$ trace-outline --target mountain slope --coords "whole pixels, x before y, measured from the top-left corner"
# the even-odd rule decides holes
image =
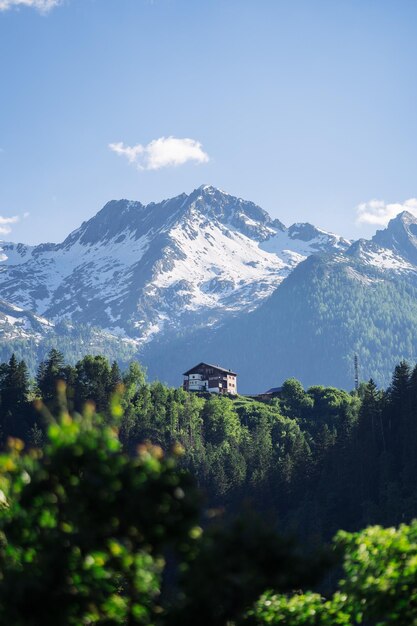
[[[39,338],[49,331],[53,325],[47,320],[36,315],[29,311],[24,310],[3,300],[0,300],[0,343],[4,334],[8,340],[17,339]]]
[[[86,354],[101,354],[105,356],[111,361],[116,360],[122,365],[126,366],[131,359],[136,355],[137,349],[135,342],[127,339],[121,339],[105,331],[91,326],[75,325],[63,322],[55,325],[43,318],[0,299],[0,362],[7,361],[13,352],[20,359],[25,359],[31,375],[35,375],[39,362],[44,359],[51,348],[57,348],[65,354],[69,362],[74,363]]]
[[[203,186],[189,194],[149,205],[123,200],[111,202],[59,244],[44,244],[32,247],[21,244],[0,245],[0,357],[15,349],[40,353],[49,345],[58,345],[75,356],[96,350],[125,359],[136,351],[148,367],[150,375],[178,385],[181,381],[181,372],[202,359],[236,369],[240,373],[239,391],[259,392],[295,375],[306,384],[330,384],[351,388],[353,383],[353,356],[358,353],[363,380],[372,376],[381,384],[386,384],[393,366],[402,358],[416,359],[417,333],[417,219],[407,212],[399,215],[369,241],[349,242],[309,224],[294,224],[287,228],[256,205],[209,186]]]
[[[96,215],[71,234],[60,244],[45,244],[34,247],[6,243],[0,253],[0,287],[3,298],[17,306],[30,310],[54,322],[65,320],[78,324],[90,324],[114,333],[133,338],[140,345],[162,331],[166,332],[218,323],[228,316],[254,309],[265,299],[299,262],[312,253],[346,249],[349,245],[347,241],[309,225],[297,224],[287,230],[279,220],[273,220],[260,207],[209,186],[203,186],[188,195],[184,194],[161,203],[145,205],[124,200],[110,202]]]
[[[312,256],[298,266],[257,310],[225,324],[214,332],[205,331],[177,338],[174,342],[162,345],[157,342],[146,347],[143,357],[152,377],[156,375],[173,384],[179,384],[181,372],[197,361],[219,362],[239,373],[239,391],[249,393],[259,392],[278,385],[285,379],[292,376],[299,378],[305,385],[324,384],[352,388],[354,380],[353,359],[355,354],[359,355],[360,373],[362,381],[372,377],[381,385],[388,385],[393,367],[403,358],[417,361],[417,268],[410,263],[409,245],[383,248],[377,243],[382,240],[387,246],[403,222],[411,224],[409,215],[400,215],[390,223],[386,231],[371,242],[356,242],[347,252],[318,257]],[[417,220],[411,216],[413,223],[417,225]]]

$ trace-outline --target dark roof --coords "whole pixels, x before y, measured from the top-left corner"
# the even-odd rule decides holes
[[[231,375],[237,376],[238,375],[234,372],[228,369],[226,369],[217,365],[210,364],[203,362],[201,362],[189,370],[183,373],[184,376],[188,375],[194,371],[196,369],[203,365],[207,367],[210,367],[217,370],[228,374]]]
[[[282,391],[282,387],[273,387],[275,388],[271,388],[262,394],[259,395],[267,395],[276,393],[280,393]]]

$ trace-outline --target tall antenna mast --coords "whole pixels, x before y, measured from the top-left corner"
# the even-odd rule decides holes
[[[355,353],[354,360],[354,374],[355,390],[358,391],[359,387],[359,370],[358,361],[358,357]]]

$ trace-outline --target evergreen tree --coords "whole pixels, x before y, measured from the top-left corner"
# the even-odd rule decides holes
[[[120,370],[120,368],[116,360],[112,362],[110,375],[111,385],[114,389],[118,386],[118,385],[122,383],[122,374]]]
[[[357,483],[361,499],[361,504],[364,510],[369,509],[369,504],[372,498],[376,498],[379,488],[379,459],[385,448],[385,441],[384,426],[382,420],[382,414],[381,397],[373,380],[371,379],[363,390],[363,399],[359,415],[358,425],[356,431]]]
[[[49,407],[51,411],[56,411],[58,407],[57,386],[59,381],[69,382],[69,370],[65,363],[63,354],[53,347],[48,354],[46,359],[40,363],[37,373],[36,381],[39,394],[45,404]]]
[[[416,483],[417,477],[417,456],[416,452],[417,448],[417,366],[415,366],[410,377],[409,392],[409,411],[407,415],[408,418],[405,426],[404,459],[403,476],[405,487],[410,490],[415,490],[417,485]]]
[[[1,428],[4,439],[8,436],[17,436],[24,437],[27,429],[27,419],[30,412],[29,407],[29,397],[30,391],[27,367],[25,361],[18,361],[13,353],[8,363],[2,367],[0,374],[0,384],[1,418],[2,421]]]
[[[411,373],[409,365],[403,360],[400,364],[395,367],[391,385],[388,391],[388,400],[385,417],[387,434],[387,449],[389,462],[392,469],[393,477],[398,478],[403,469],[405,450],[405,440],[408,434],[411,417],[410,395]]]
[[[312,398],[308,396],[300,382],[294,378],[284,381],[280,395],[282,402],[283,413],[289,417],[303,418],[308,410],[312,408],[313,404]]]
[[[99,413],[107,413],[111,396],[114,390],[112,374],[108,360],[102,356],[95,356],[87,355],[75,365],[76,375],[76,379],[75,400],[76,408],[81,411],[86,403],[90,402],[94,404]]]

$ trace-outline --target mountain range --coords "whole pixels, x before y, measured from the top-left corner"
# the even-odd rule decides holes
[[[202,359],[236,369],[240,375],[240,391],[259,392],[293,374],[307,384],[333,384],[350,388],[353,383],[353,355],[358,353],[362,377],[373,376],[384,385],[399,358],[414,358],[417,335],[417,222],[411,213],[401,213],[371,239],[352,242],[303,222],[287,227],[253,203],[235,197],[206,184],[191,193],[148,205],[126,200],[112,201],[60,243],[34,246],[11,243],[0,243],[0,357],[5,358],[13,349],[25,356],[29,350],[33,364],[53,344],[76,356],[96,349],[124,361],[136,354],[147,365],[150,375],[179,385],[182,371]]]

